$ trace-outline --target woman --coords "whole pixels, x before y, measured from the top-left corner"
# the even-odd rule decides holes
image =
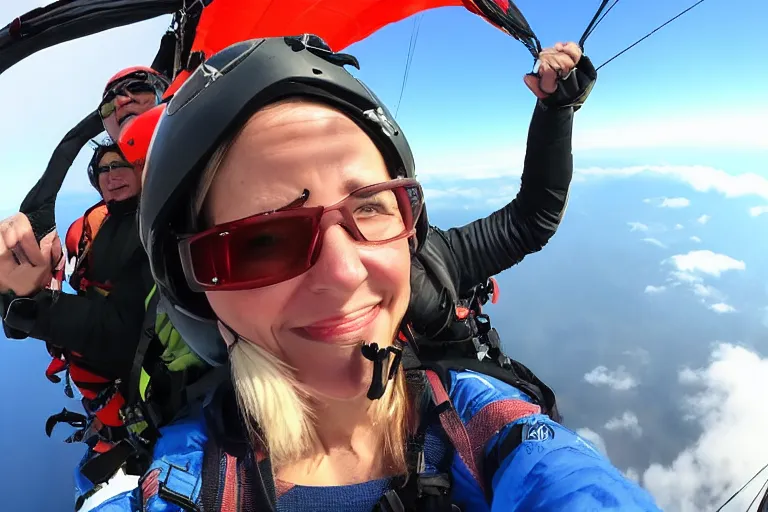
[[[140,231],[161,293],[188,318],[214,319],[229,348],[233,382],[216,390],[204,413],[166,428],[155,449],[155,460],[136,491],[107,501],[97,510],[351,510],[507,510],[658,510],[645,492],[625,478],[589,444],[540,413],[524,393],[493,378],[468,371],[450,371],[448,389],[434,372],[403,371],[401,331],[409,301],[411,258],[428,232],[420,187],[414,179],[413,157],[399,127],[379,101],[341,66],[355,61],[351,56],[330,53],[318,40],[306,36],[244,41],[213,56],[197,70],[169,104],[156,131],[147,164],[140,211]],[[570,72],[578,58],[571,46],[549,52],[564,74]]]

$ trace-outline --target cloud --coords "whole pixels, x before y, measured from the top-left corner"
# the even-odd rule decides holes
[[[656,294],[664,292],[666,289],[665,285],[659,286],[647,285],[644,291],[644,293],[649,294]]]
[[[686,198],[682,197],[670,198],[664,197],[659,207],[674,208],[682,208],[690,206],[690,200]]]
[[[684,229],[684,227],[683,225],[678,223],[674,227],[675,230],[680,230]]]
[[[650,118],[646,119],[638,118],[629,123],[612,122],[606,123],[604,119],[600,119],[600,123],[595,122],[594,126],[585,125],[575,132],[573,138],[573,146],[575,150],[618,148],[640,148],[681,147],[700,148],[768,148],[768,140],[759,134],[765,133],[765,119],[768,114],[765,108],[756,107],[756,111],[740,112],[721,110],[716,114],[712,113],[688,112],[675,117],[669,117],[662,120]]]
[[[765,205],[761,206],[751,207],[749,210],[750,215],[755,217],[763,214],[768,213],[768,205]]]
[[[696,243],[701,243],[702,241],[702,239],[700,237],[696,236],[692,236],[691,235],[690,240]]]
[[[710,219],[711,221],[711,216],[707,215],[708,214],[704,214],[697,218],[697,222],[701,224],[706,224]]]
[[[633,349],[624,351],[623,354],[630,357],[641,364],[646,365],[650,363],[650,354],[647,350],[639,347]]]
[[[693,283],[692,287],[694,294],[703,298],[717,298],[722,297],[722,294],[715,288],[709,285],[705,285],[701,283]]]
[[[719,314],[730,313],[736,311],[734,307],[726,303],[720,302],[721,303],[716,303],[709,306],[709,309]]]
[[[595,386],[605,385],[617,391],[625,391],[636,387],[638,384],[635,378],[627,372],[624,366],[620,366],[614,371],[609,371],[606,367],[601,365],[584,375],[584,380],[589,383]]]
[[[624,472],[625,476],[629,479],[637,483],[640,483],[640,476],[639,472],[635,469],[630,467]]]
[[[692,273],[696,272],[718,277],[724,272],[732,270],[745,270],[745,262],[723,254],[715,253],[709,250],[699,250],[695,251],[691,251],[686,254],[679,254],[673,256],[669,259],[679,272]]]
[[[768,387],[768,359],[742,347],[720,343],[712,353],[709,367],[693,370],[685,367],[679,374],[680,384],[694,389],[684,398],[685,412],[703,431],[696,441],[679,453],[672,463],[667,466],[652,464],[643,474],[642,483],[656,498],[661,509],[679,512],[691,512],[703,510],[714,510],[747,481],[768,461],[768,443],[764,440],[768,427],[768,408],[761,406],[765,401],[765,391]],[[756,486],[749,486],[728,510],[747,510],[747,506],[765,480],[763,476],[755,481]]]
[[[632,434],[635,437],[640,437],[642,434],[642,429],[639,424],[637,416],[632,411],[625,411],[622,416],[611,418],[604,426],[605,429],[611,431],[625,430]]]
[[[649,230],[648,226],[642,223],[638,222],[628,222],[627,225],[630,226],[630,231],[632,232],[637,231],[641,231],[645,232]]]
[[[672,271],[668,280],[673,282],[673,287],[683,283],[690,284],[700,282],[704,280],[699,276],[694,275],[688,272],[678,271]]]
[[[641,165],[615,168],[601,167],[582,168],[574,170],[577,174],[585,178],[590,177],[628,177],[640,174],[651,174],[673,179],[688,185],[698,192],[706,192],[713,191],[721,194],[728,198],[754,196],[768,199],[768,178],[752,173],[730,174],[724,171],[713,167],[697,165],[688,166],[670,165]],[[652,200],[646,200],[649,204]]]
[[[666,247],[662,242],[657,239],[648,237],[649,238],[644,238],[643,241],[650,244],[655,245],[661,248],[666,248]]]
[[[587,441],[593,444],[596,449],[602,454],[607,457],[607,451],[605,442],[600,435],[596,432],[588,428],[581,428],[576,430],[576,434]]]

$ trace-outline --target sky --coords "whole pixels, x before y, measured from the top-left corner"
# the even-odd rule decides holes
[[[758,92],[768,79],[762,50],[768,5],[760,0],[708,0],[602,69],[589,101],[576,115],[574,134],[574,182],[567,213],[559,231],[545,249],[500,275],[501,300],[489,310],[510,355],[524,362],[555,389],[568,426],[594,442],[626,473],[651,491],[665,511],[713,510],[768,461],[768,410],[759,407],[768,386],[768,243],[765,236],[768,218],[768,98]],[[517,194],[533,98],[521,80],[533,63],[524,47],[462,8],[440,8],[387,27],[349,49],[362,63],[357,73],[397,115],[415,153],[418,177],[424,184],[431,221],[443,228],[461,225],[505,205]],[[61,45],[29,57],[0,76],[0,157],[0,216],[11,215],[41,173],[60,138],[95,106],[107,78],[125,66],[150,63],[170,19],[164,17]],[[43,430],[45,418],[63,407],[78,408],[42,375],[48,361],[42,343],[0,341],[0,384],[6,391],[0,423],[0,450],[17,468],[0,485],[11,510],[72,510],[72,470],[83,448],[60,442],[69,434],[63,426],[48,440]],[[645,1],[621,0],[584,46],[597,65],[692,3],[686,0]],[[599,2],[517,2],[544,46],[579,37]],[[66,227],[98,198],[85,177],[86,150],[68,175],[57,203],[57,220]],[[44,2],[17,0],[0,3],[0,25]],[[410,38],[419,26],[407,82],[398,108]],[[743,493],[748,499],[724,510],[745,510],[768,473]],[[50,483],[47,492],[40,492],[40,480]]]

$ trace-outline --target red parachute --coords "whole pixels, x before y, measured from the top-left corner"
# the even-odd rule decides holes
[[[383,27],[429,9],[450,6],[463,6],[524,43],[535,57],[541,49],[539,42],[522,14],[513,3],[507,0],[417,0],[403,1],[381,0],[358,0],[354,2],[347,0],[294,0],[287,2],[244,0],[215,0],[203,9],[189,53],[192,57],[191,64],[177,75],[166,95],[172,95],[201,60],[239,41],[256,38],[310,33],[318,35],[336,52],[362,40]]]

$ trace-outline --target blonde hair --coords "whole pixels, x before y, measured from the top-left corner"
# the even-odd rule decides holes
[[[275,468],[285,465],[311,455],[318,442],[311,392],[299,382],[294,369],[263,348],[247,339],[236,340],[230,351],[232,378],[240,409],[251,439],[266,449]],[[404,473],[407,469],[405,448],[410,407],[407,392],[404,371],[399,369],[394,380],[381,398],[371,404],[370,415],[374,427],[381,432],[385,460],[389,463],[388,469],[394,473]],[[206,166],[190,205],[193,224],[199,228],[201,221],[205,225],[210,224],[206,209],[206,199],[212,183],[228,151],[242,129],[219,146]],[[283,104],[307,103],[306,99],[288,99],[269,105],[261,110],[271,109]]]

